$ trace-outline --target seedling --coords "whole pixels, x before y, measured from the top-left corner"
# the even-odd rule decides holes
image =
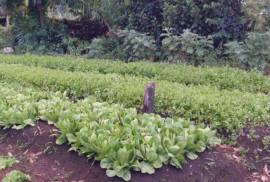
[[[265,136],[262,140],[263,145],[265,150],[270,150],[270,136]]]
[[[2,181],[3,182],[27,182],[31,181],[31,177],[28,175],[27,175],[20,171],[14,170],[12,171],[5,176]]]
[[[0,156],[0,170],[3,170],[7,168],[12,166],[13,165],[18,162],[14,157],[2,156]]]

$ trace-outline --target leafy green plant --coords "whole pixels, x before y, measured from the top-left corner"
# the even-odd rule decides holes
[[[63,40],[62,45],[65,50],[65,54],[66,53],[70,55],[78,56],[88,54],[88,53],[90,50],[90,42],[78,39],[79,38],[75,38],[65,37]]]
[[[31,97],[27,102],[38,105],[38,117],[54,124],[60,130],[61,134],[57,139],[57,143],[60,144],[67,142],[71,145],[71,149],[80,153],[90,158],[101,161],[101,167],[107,169],[107,175],[111,177],[116,176],[120,177],[127,181],[131,179],[130,170],[140,171],[143,173],[153,174],[156,168],[160,168],[165,164],[170,164],[178,168],[180,168],[187,158],[193,160],[198,157],[198,153],[202,152],[208,148],[220,143],[220,140],[215,136],[215,132],[208,127],[201,125],[195,125],[188,120],[181,119],[163,118],[157,115],[151,114],[137,114],[137,110],[133,108],[127,109],[120,105],[116,104],[100,103],[89,97],[75,102],[72,101],[63,94],[59,93],[49,93],[41,91],[35,91],[43,96],[39,99]],[[33,93],[29,90],[23,88],[12,84],[7,87],[1,87],[0,94],[4,95],[8,93],[13,95],[23,90],[22,95],[27,98]],[[3,125],[10,126],[11,115],[1,122]],[[17,122],[23,122],[23,118],[18,118]],[[5,111],[9,111],[9,108],[4,108]],[[0,101],[5,100],[5,98],[0,98]],[[13,176],[6,179],[13,179]],[[16,102],[21,102],[21,100],[17,100]],[[10,104],[9,107],[14,107]]]
[[[122,31],[118,33],[118,36],[123,39],[123,45],[124,51],[128,54],[127,61],[141,60],[146,59],[150,60],[154,58],[155,54],[156,48],[155,42],[153,37],[137,32],[133,30],[122,30]]]
[[[21,129],[28,125],[33,125],[38,118],[39,114],[38,106],[40,100],[48,99],[53,98],[60,93],[43,92],[23,87],[17,84],[15,84],[0,82],[0,94],[1,92],[0,99],[0,127],[5,129],[6,128]]]
[[[206,37],[190,32],[190,30],[185,30],[181,36],[174,35],[168,34],[166,38],[163,41],[163,46],[164,46],[167,57],[168,60],[174,62],[178,60],[181,61],[185,61],[189,63],[191,63],[197,66],[204,63],[207,60],[211,62],[211,60],[213,61],[215,57],[213,43],[213,41],[211,37]]]
[[[92,40],[90,45],[89,47],[89,51],[85,54],[82,55],[82,57],[89,58],[108,59],[115,59],[124,60],[128,59],[128,54],[124,49],[123,44],[121,39],[116,36],[117,37],[112,36],[110,37],[106,37],[96,38]]]
[[[108,170],[106,172],[109,177],[117,176],[122,178],[128,182],[131,178],[130,170],[140,171],[143,173],[153,174],[156,168],[160,168],[164,164],[171,164],[179,169],[186,160],[186,157],[193,160],[197,158],[197,153],[202,152],[208,147],[218,144],[221,141],[215,137],[215,132],[200,125],[196,126],[187,120],[180,119],[162,118],[160,116],[144,114],[144,115],[137,114],[136,109],[126,109],[119,105],[109,105],[105,103],[99,103],[95,102],[91,99],[86,99],[77,103],[63,102],[58,102],[46,104],[41,104],[41,111],[42,118],[49,120],[58,118],[54,121],[62,133],[57,140],[58,145],[67,142],[71,145],[71,149],[96,160],[101,161],[100,166]],[[53,107],[60,104],[66,107]],[[56,113],[54,109],[58,109]],[[52,102],[56,101],[53,98]]]
[[[5,128],[13,127],[15,129],[19,129],[23,128],[27,125],[33,125],[36,118],[37,118],[38,114],[37,106],[35,102],[32,101],[36,99],[40,96],[36,93],[33,93],[26,96],[14,91],[15,90],[6,89],[6,87],[1,87],[0,90],[1,94],[0,107],[1,108],[0,113],[0,126],[4,127]],[[28,89],[28,93],[30,93],[29,91]]]
[[[18,162],[16,159],[17,158],[6,156],[0,156],[0,170],[3,170],[7,168],[12,166],[14,164]]]
[[[263,70],[267,63],[269,63],[270,59],[270,32],[267,32],[263,33],[249,33],[247,38],[242,42],[236,42],[236,41],[226,44],[227,48],[227,53],[240,63],[245,65],[248,69],[250,69],[254,68],[259,70]]]
[[[162,42],[164,55],[165,58],[163,58],[169,62],[175,63],[180,62],[186,60],[186,58],[183,52],[182,51],[181,46],[182,48],[182,41],[181,36],[175,35],[169,33],[165,33],[163,36],[165,37]]]
[[[14,170],[12,171],[5,176],[2,180],[2,182],[27,182],[31,181],[31,177],[28,175],[27,175],[20,171]]]
[[[270,136],[265,136],[262,140],[262,142],[265,150],[266,149],[270,149]]]
[[[118,46],[114,44],[111,45],[116,47],[106,46],[108,45],[110,40],[105,38],[96,38],[94,39],[93,39],[89,47],[89,49],[88,53],[84,55],[84,57],[91,58],[100,58],[98,59],[106,58],[108,54],[108,52]]]

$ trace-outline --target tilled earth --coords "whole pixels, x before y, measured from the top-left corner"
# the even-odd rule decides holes
[[[108,178],[105,173],[105,169],[101,169],[97,161],[90,160],[73,152],[68,152],[69,147],[68,145],[59,146],[55,144],[55,138],[57,130],[44,122],[38,122],[35,126],[26,128],[20,131],[12,130],[0,130],[0,155],[8,155],[16,157],[20,162],[9,168],[0,172],[0,180],[10,171],[16,169],[21,171],[31,176],[33,182],[117,182],[122,180],[118,178]],[[137,182],[254,182],[270,182],[270,149],[266,149],[262,142],[263,136],[270,136],[270,128],[264,127],[258,127],[250,129],[245,129],[234,148],[223,144],[212,149],[200,154],[199,159],[193,161],[189,161],[185,164],[183,169],[176,169],[169,166],[165,166],[158,170],[152,175],[143,174],[135,172],[132,173],[132,181]]]

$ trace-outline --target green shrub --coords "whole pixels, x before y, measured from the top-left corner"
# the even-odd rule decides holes
[[[245,0],[245,3],[242,4],[243,8],[244,11],[246,15],[250,22],[249,23],[250,28],[255,31],[264,31],[268,29],[269,31],[270,12],[270,8],[269,10],[270,5],[270,1],[266,0],[255,1],[253,0]]]
[[[266,64],[270,62],[270,32],[267,32],[263,33],[249,33],[247,38],[242,42],[231,42],[226,45],[228,49],[227,52],[230,55],[236,60],[240,63],[245,65],[249,69],[254,68],[259,70],[263,70],[266,65]]]
[[[116,38],[110,37],[112,38],[107,37],[109,38],[101,37],[103,38],[97,38],[93,39],[89,47],[89,51],[85,54],[81,56],[88,58],[108,59],[110,58],[125,59],[126,55],[126,54],[121,48],[119,40]]]
[[[145,35],[146,34],[139,33],[133,30],[124,30],[119,33],[119,37],[123,39],[123,49],[126,53],[128,57],[127,56],[127,61],[136,61],[146,59],[150,60],[154,58],[156,49],[155,41],[153,37]]]
[[[78,39],[79,38],[75,38],[65,37],[62,42],[62,46],[66,54],[77,56],[79,56],[87,54],[90,50],[90,42]]]
[[[5,176],[2,180],[2,182],[27,182],[31,181],[31,177],[28,175],[27,175],[20,171],[14,170],[12,171]]]
[[[6,156],[0,156],[0,171],[12,166],[13,165],[18,162],[16,159],[17,158]]]
[[[218,47],[230,40],[238,40],[244,37],[245,33],[247,30],[245,26],[246,20],[243,13],[242,8],[242,0],[209,0],[205,1],[193,0],[165,0],[164,3],[164,22],[165,26],[170,28],[174,34],[181,35],[185,29],[191,29],[192,32],[203,36],[212,36],[215,43],[215,47]]]
[[[171,62],[184,61],[188,63],[193,64],[197,66],[203,64],[206,60],[211,61],[209,62],[214,61],[215,55],[214,57],[214,53],[213,40],[210,38],[198,35],[193,33],[189,30],[185,30],[181,36],[174,35],[170,35],[170,34],[164,39],[163,40],[163,46],[165,50],[167,56],[167,60]]]
[[[55,23],[46,19],[43,26],[37,21],[38,17],[32,16],[27,16],[17,15],[13,18],[15,26],[12,27],[12,36],[13,40],[12,44],[15,48],[16,53],[25,53],[29,52],[37,54],[62,54],[66,53],[66,49],[67,45],[64,41],[66,34],[66,26],[61,23]]]
[[[262,143],[265,150],[269,150],[270,148],[270,136],[266,136],[262,139]]]
[[[154,59],[156,49],[155,45],[154,40],[151,36],[144,35],[146,34],[139,33],[133,30],[122,30],[117,32],[113,36],[109,37],[96,38],[92,40],[91,44],[90,44],[84,48],[88,51],[81,51],[80,55],[83,57],[89,58],[116,59],[128,62],[141,60],[146,59]],[[77,48],[73,51],[81,49]]]

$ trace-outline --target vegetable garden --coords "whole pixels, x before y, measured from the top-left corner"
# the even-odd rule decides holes
[[[104,60],[86,60],[69,57],[58,57],[25,55],[19,56],[1,55],[0,60],[0,126],[7,131],[12,129],[21,130],[36,125],[38,121],[43,121],[53,125],[58,131],[56,143],[60,145],[69,144],[70,150],[100,163],[100,167],[105,169],[108,177],[116,176],[126,181],[132,180],[132,172],[137,171],[141,173],[152,174],[162,167],[170,165],[181,169],[192,160],[200,158],[200,154],[214,148],[220,144],[225,144],[233,145],[239,138],[245,129],[253,127],[268,127],[270,123],[270,78],[262,75],[258,71],[247,72],[229,68],[210,68],[206,67],[198,68],[190,66],[147,63],[143,62],[129,63],[111,62]],[[151,114],[142,114],[143,95],[145,83],[156,82],[155,113]],[[31,176],[26,175],[28,181]]]

